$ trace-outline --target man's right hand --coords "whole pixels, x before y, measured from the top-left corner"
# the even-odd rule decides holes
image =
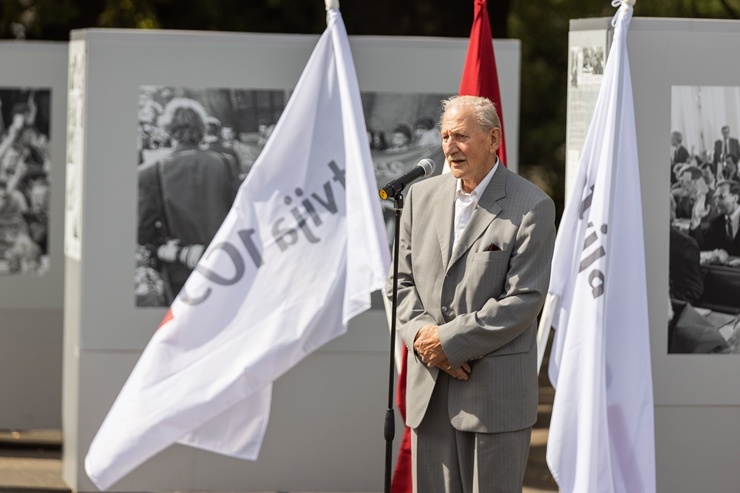
[[[696,200],[692,208],[692,216],[690,222],[690,229],[695,229],[699,227],[703,219],[709,214],[711,207],[706,204],[706,195],[703,193],[699,193],[696,198]]]
[[[440,369],[448,374],[454,378],[465,381],[470,377],[468,376],[471,371],[471,367],[469,363],[465,363],[459,368],[453,368],[446,358],[437,365]]]

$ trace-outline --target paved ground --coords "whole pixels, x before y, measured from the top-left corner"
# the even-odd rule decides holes
[[[57,430],[16,431],[0,431],[0,493],[71,493],[71,489],[61,480],[61,433]],[[545,464],[545,452],[547,436],[547,429],[540,426],[538,421],[538,427],[534,430],[528,468],[523,493],[546,493],[558,490]],[[541,408],[541,423],[548,423],[550,404],[542,403]]]
[[[62,438],[60,430],[4,431],[0,430],[0,493],[70,493],[71,491],[61,479],[61,454]],[[533,431],[528,467],[525,477],[523,493],[545,493],[557,491],[557,486],[550,473],[545,460],[546,443],[554,392],[548,381],[545,370],[540,376],[540,404],[537,422]],[[542,364],[546,368],[547,360]],[[220,492],[224,493],[239,493],[237,492]]]
[[[61,480],[61,432],[57,430],[36,430],[32,431],[0,431],[0,493],[71,493],[71,489]],[[544,493],[557,491],[557,487],[550,474],[545,462],[545,452],[552,396],[552,389],[542,388],[541,394],[540,416],[533,433],[528,466],[523,493]]]
[[[61,432],[57,430],[36,430],[34,431],[0,431],[0,492],[26,493],[69,492],[70,490],[61,478]]]
[[[547,358],[543,363],[543,370],[540,375],[538,420],[534,426],[527,469],[525,475],[523,493],[557,492],[558,489],[546,463],[546,450],[548,431],[554,395],[554,390],[549,382],[546,370],[548,362]]]

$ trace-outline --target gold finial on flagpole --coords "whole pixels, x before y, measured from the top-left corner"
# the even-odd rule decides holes
[[[338,10],[339,8],[339,0],[325,0],[326,11],[327,10],[334,9]]]

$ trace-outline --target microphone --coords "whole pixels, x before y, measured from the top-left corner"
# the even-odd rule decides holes
[[[431,175],[435,168],[435,164],[433,160],[429,159],[421,159],[413,169],[401,177],[389,183],[381,189],[379,191],[380,198],[384,200],[396,197],[398,195],[402,192],[407,184],[419,178]]]

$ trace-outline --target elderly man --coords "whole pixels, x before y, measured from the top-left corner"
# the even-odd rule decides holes
[[[520,492],[528,455],[531,430],[537,415],[536,319],[546,296],[555,234],[555,211],[553,201],[534,185],[506,169],[496,156],[501,140],[500,122],[492,103],[483,97],[461,96],[445,100],[441,128],[443,150],[452,172],[420,182],[410,188],[402,217],[399,243],[398,312],[399,333],[409,350],[406,403],[406,423],[412,430],[413,483],[416,492]]]

